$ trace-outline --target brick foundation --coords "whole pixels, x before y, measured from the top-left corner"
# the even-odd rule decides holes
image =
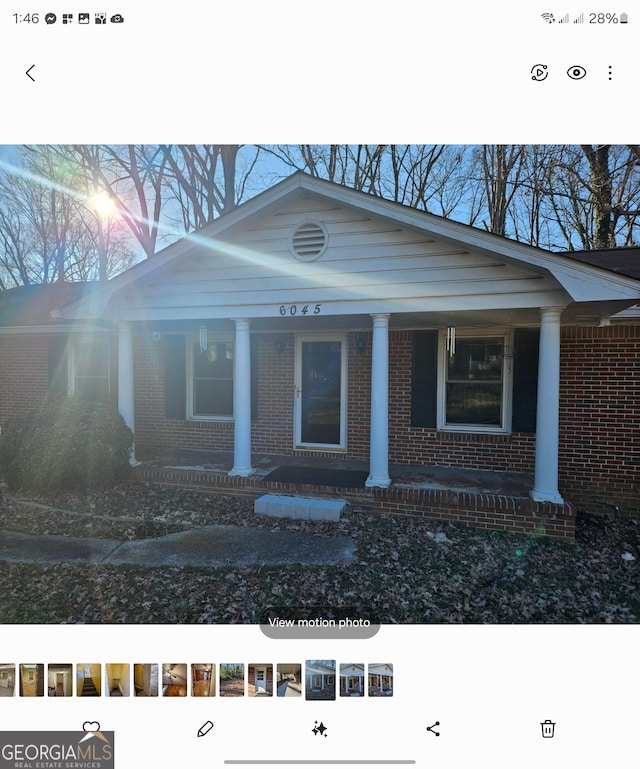
[[[216,472],[147,466],[134,469],[133,479],[168,486],[188,487],[210,492],[221,492],[240,495],[255,499],[267,492],[284,496],[338,498],[346,500],[351,504],[374,512],[460,523],[483,529],[528,534],[573,540],[575,533],[575,512],[572,504],[556,505],[548,503],[537,503],[529,498],[434,489],[400,487],[361,489],[330,487],[265,481],[262,477],[239,478]]]

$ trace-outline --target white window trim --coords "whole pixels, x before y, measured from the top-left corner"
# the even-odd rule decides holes
[[[233,423],[234,419],[234,415],[199,415],[194,413],[194,365],[193,352],[194,344],[198,342],[198,336],[194,334],[191,336],[187,336],[187,347],[186,364],[187,368],[186,377],[186,417],[187,421],[191,421],[223,423]],[[208,343],[222,342],[234,344],[234,356],[235,354],[235,340],[232,335],[223,333],[219,334],[209,336]]]
[[[503,339],[502,404],[501,427],[496,427],[473,424],[450,425],[446,423],[446,388],[448,352],[446,348],[446,329],[440,330],[439,335],[437,379],[438,383],[437,400],[437,430],[443,432],[489,434],[499,434],[503,435],[511,433],[512,407],[513,352],[513,328],[493,328],[488,329],[474,328],[456,328],[456,339],[497,337]]]
[[[106,345],[107,353],[107,388],[108,396],[111,397],[111,344],[109,339],[105,339],[101,340],[94,337],[78,337],[70,340],[67,349],[68,353],[67,358],[67,393],[69,397],[76,396],[76,371],[77,349],[77,344],[86,344],[97,343]]]

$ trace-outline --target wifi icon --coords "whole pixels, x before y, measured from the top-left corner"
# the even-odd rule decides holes
[[[540,15],[542,16],[542,18],[549,23],[554,23],[555,19],[552,13],[544,13]]]

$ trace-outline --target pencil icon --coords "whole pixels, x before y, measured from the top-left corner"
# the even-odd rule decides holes
[[[197,735],[199,738],[204,736],[213,728],[214,724],[208,719],[198,730]]]

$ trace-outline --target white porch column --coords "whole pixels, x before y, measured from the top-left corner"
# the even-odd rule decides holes
[[[135,435],[134,398],[133,347],[133,341],[132,326],[130,322],[121,322],[118,326],[118,411],[127,425]],[[135,458],[135,441],[130,451],[130,464],[134,466],[140,464]]]
[[[250,345],[250,322],[247,318],[234,319],[235,327],[234,375],[233,388],[234,418],[234,465],[228,475],[232,476],[248,477],[254,472],[251,463],[251,368]]]
[[[563,500],[558,490],[559,401],[560,363],[560,319],[563,308],[541,308],[541,320],[538,377],[536,432],[535,471],[534,487],[531,493],[532,499],[537,502],[549,502],[562,504]]]
[[[371,316],[373,320],[371,383],[370,457],[370,473],[366,483],[366,487],[388,487],[391,483],[388,467],[388,441],[389,383],[389,314],[375,314]]]

